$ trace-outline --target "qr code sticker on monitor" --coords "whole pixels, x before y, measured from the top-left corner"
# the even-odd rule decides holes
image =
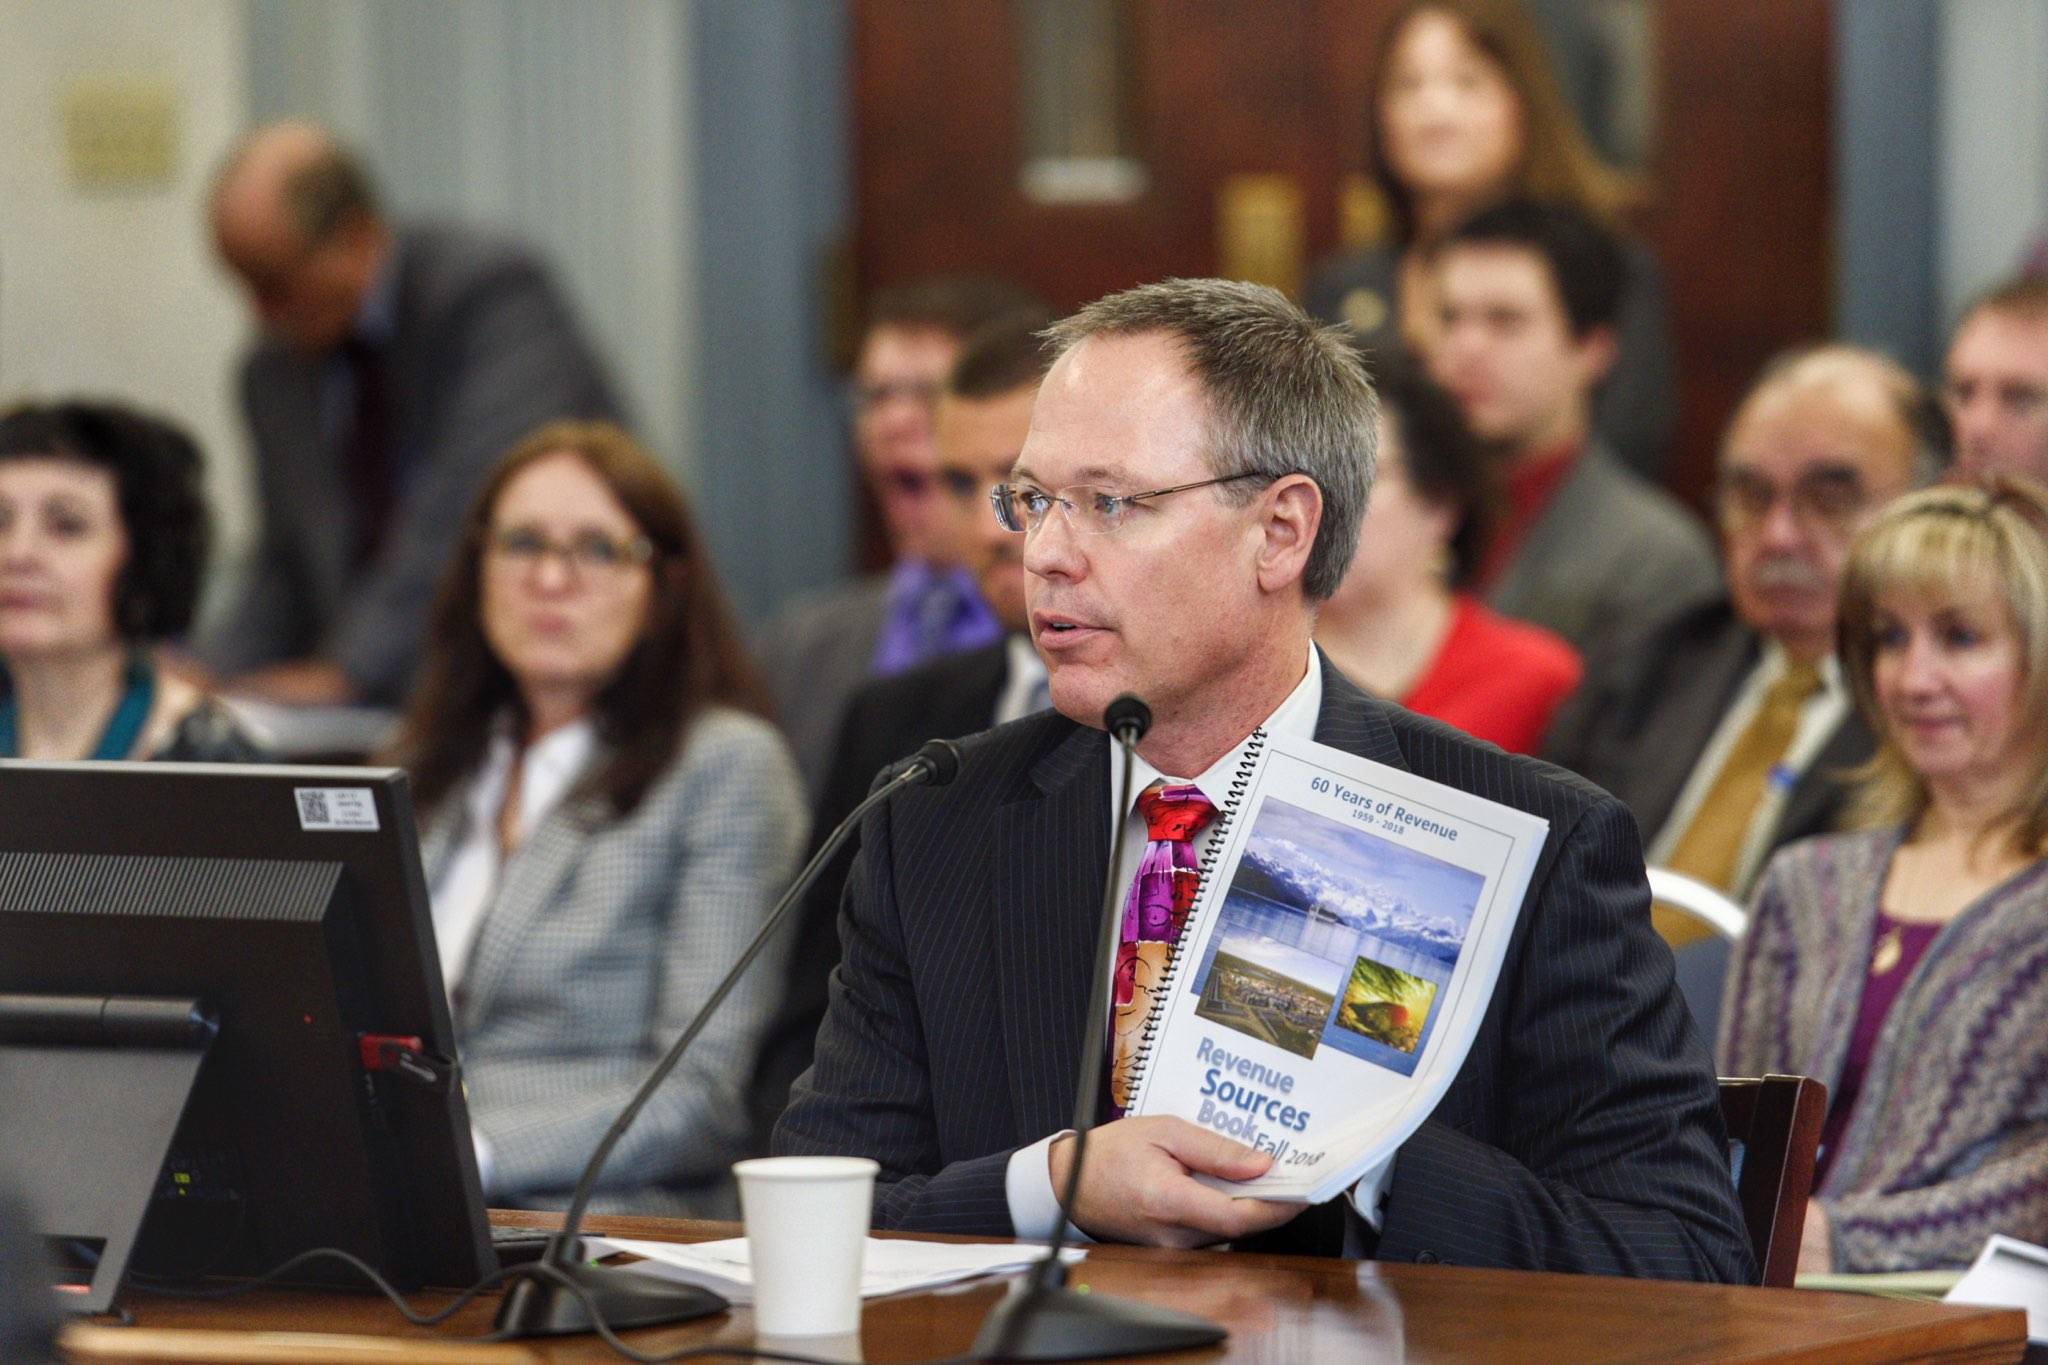
[[[367,788],[294,788],[300,827],[306,831],[337,831],[358,832],[379,830],[379,824],[372,790]]]

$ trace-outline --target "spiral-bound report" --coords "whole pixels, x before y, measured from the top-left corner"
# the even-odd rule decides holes
[[[1197,901],[1154,996],[1135,1073],[1133,1114],[1178,1116],[1275,1155],[1268,1174],[1248,1183],[1211,1182],[1239,1194],[1316,1203],[1332,1198],[1391,1155],[1434,1109],[1462,1064],[1493,991],[1548,826],[1538,817],[1309,740],[1259,734],[1250,745],[1203,856]]]

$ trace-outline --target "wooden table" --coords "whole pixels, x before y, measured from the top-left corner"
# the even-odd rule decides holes
[[[1073,1270],[1073,1281],[1101,1292],[1173,1306],[1217,1320],[1232,1333],[1223,1347],[1155,1360],[1301,1362],[1389,1360],[1754,1361],[2016,1361],[2024,1349],[2024,1316],[2019,1311],[1934,1305],[1853,1295],[1241,1254],[1100,1247]],[[127,1296],[141,1330],[108,1328],[86,1333],[74,1358],[98,1360],[224,1359],[227,1339],[189,1338],[187,1331],[351,1333],[406,1342],[403,1360],[490,1361],[619,1360],[593,1338],[569,1338],[426,1354],[436,1334],[405,1326],[381,1299],[340,1293],[264,1289],[220,1304]],[[859,1351],[867,1362],[925,1361],[964,1351],[1004,1284],[985,1281],[949,1290],[870,1302],[864,1312]],[[696,1323],[627,1334],[636,1349],[650,1352],[711,1343],[752,1344],[751,1313],[740,1310]],[[591,1219],[592,1228],[622,1236],[689,1241],[736,1235],[732,1225],[637,1218]],[[487,1331],[496,1300],[488,1297],[441,1328],[440,1337]],[[304,1343],[280,1343],[240,1359],[309,1360]],[[503,1221],[545,1225],[546,1215],[494,1214]],[[362,1352],[327,1359],[371,1359]]]

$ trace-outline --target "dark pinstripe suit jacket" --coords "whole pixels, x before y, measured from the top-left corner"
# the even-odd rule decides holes
[[[1543,816],[1551,827],[1490,1008],[1466,1062],[1435,1114],[1398,1153],[1377,1251],[1380,1258],[1723,1281],[1752,1280],[1753,1262],[1729,1173],[1710,1058],[1674,985],[1671,956],[1650,929],[1639,841],[1627,810],[1582,780],[1366,697],[1326,664],[1317,740]],[[1004,1173],[1012,1151],[1068,1124],[1083,1038],[1100,893],[1109,854],[1108,742],[1103,733],[1042,713],[969,740],[960,777],[947,789],[908,792],[869,818],[842,911],[843,958],[812,1068],[797,1084],[775,1135],[776,1152],[866,1154],[882,1163],[874,1219],[889,1228],[1010,1235]]]

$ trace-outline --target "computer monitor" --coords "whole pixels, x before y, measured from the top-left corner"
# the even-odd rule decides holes
[[[314,1246],[350,1251],[400,1286],[469,1284],[495,1267],[404,775],[394,769],[261,767],[193,764],[0,762],[0,1134],[0,1160],[40,1212],[45,1232],[73,1252],[75,1306],[101,1310],[115,1292],[101,1259],[127,1257],[122,1210],[138,1199],[148,1212],[128,1270],[175,1278],[257,1275]],[[194,1001],[218,1024],[193,1077],[189,1038],[208,1031],[174,1014]],[[151,1122],[175,1134],[159,1170],[141,1156]],[[291,1279],[348,1282],[343,1267],[316,1263]]]

